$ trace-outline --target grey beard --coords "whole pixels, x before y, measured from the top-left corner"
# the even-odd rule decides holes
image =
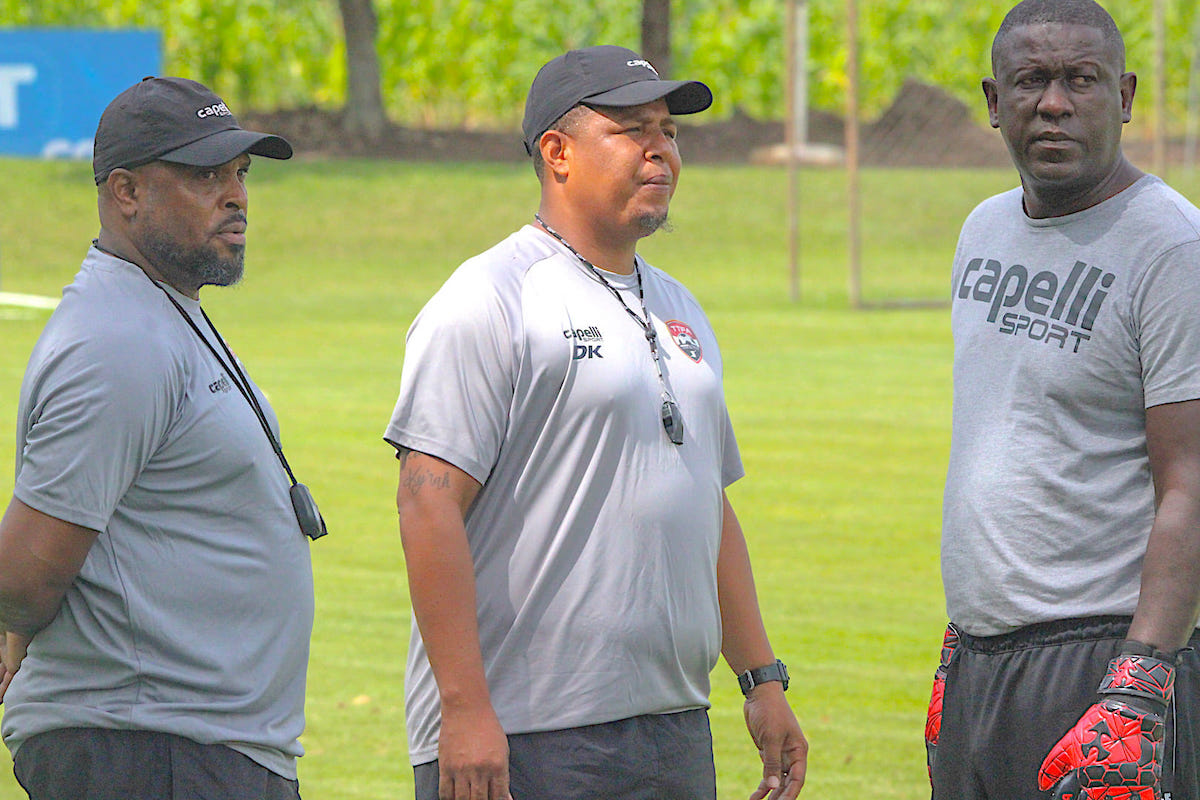
[[[655,214],[647,214],[637,218],[637,222],[639,226],[642,236],[648,236],[660,230],[668,233],[673,231],[673,227],[666,214],[659,215]]]
[[[230,259],[226,260],[218,257],[210,251],[206,253],[207,257],[196,261],[194,265],[194,275],[200,281],[199,285],[230,286],[236,284],[242,279],[244,272],[244,248],[237,248],[235,255]]]
[[[173,278],[184,282],[187,287],[175,287],[197,289],[204,285],[229,286],[241,281],[244,271],[244,248],[235,248],[235,254],[229,259],[221,258],[214,249],[205,247],[183,248],[165,237],[150,234],[143,243],[141,248],[162,276],[174,284]]]

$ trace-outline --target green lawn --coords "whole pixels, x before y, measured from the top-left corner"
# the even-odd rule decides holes
[[[776,651],[792,668],[791,700],[812,743],[807,797],[927,798],[921,726],[944,621],[937,557],[941,486],[948,448],[951,354],[946,309],[847,311],[845,180],[841,171],[803,173],[802,303],[788,300],[787,183],[782,169],[697,167],[686,171],[673,211],[675,231],[645,241],[642,254],[686,282],[708,310],[724,348],[728,399],[749,475],[730,489],[754,556],[761,602]],[[393,500],[396,466],[381,436],[397,392],[405,329],[421,304],[461,260],[485,248],[531,217],[537,185],[529,169],[505,166],[257,160],[251,178],[250,248],[246,280],[239,288],[204,290],[205,308],[276,406],[292,466],[317,497],[333,533],[313,546],[318,609],[313,641],[301,782],[307,800],[411,797],[404,738],[402,676],[410,616]],[[864,283],[868,299],[929,300],[944,296],[958,224],[976,201],[1015,182],[1009,172],[873,171],[864,175]],[[97,227],[88,165],[0,160],[7,188],[0,198],[0,291],[54,294],[71,279]],[[721,799],[745,797],[757,783],[756,754],[741,722],[740,695],[724,664],[714,672],[713,716]],[[0,307],[0,431],[0,494],[12,490],[13,418],[26,359],[46,313]],[[10,775],[6,751],[0,764],[0,800],[23,797]]]

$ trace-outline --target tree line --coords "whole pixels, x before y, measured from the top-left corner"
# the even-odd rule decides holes
[[[786,0],[596,0],[588,3],[553,0],[37,0],[0,0],[0,25],[160,29],[164,35],[164,72],[200,79],[241,109],[346,108],[367,133],[386,118],[396,123],[427,126],[511,127],[518,124],[529,82],[540,64],[567,48],[604,43],[620,44],[647,52],[663,72],[706,80],[716,95],[712,116],[727,116],[736,109],[759,118],[782,118],[786,102]],[[908,76],[939,86],[981,111],[980,78],[989,71],[989,42],[1011,0],[859,0],[861,103],[867,116],[882,111]],[[847,86],[846,0],[807,0],[810,36],[808,68],[811,105],[840,113]],[[1192,0],[1167,0],[1168,106],[1172,118],[1183,118],[1200,11]],[[1108,0],[1107,6],[1125,32],[1130,66],[1140,73],[1139,107],[1149,108],[1154,49],[1152,0]]]

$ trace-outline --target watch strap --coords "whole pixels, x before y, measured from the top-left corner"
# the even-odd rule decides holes
[[[754,687],[764,683],[777,681],[781,682],[785,691],[789,685],[789,678],[786,665],[780,660],[776,659],[774,663],[765,666],[747,670],[738,675],[738,682],[744,696],[748,696]]]

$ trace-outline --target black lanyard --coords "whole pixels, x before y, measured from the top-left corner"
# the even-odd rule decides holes
[[[682,445],[684,426],[682,414],[667,385],[661,364],[661,359],[658,347],[658,337],[644,299],[644,289],[636,256],[634,263],[634,274],[636,278],[639,301],[644,319],[631,309],[622,297],[617,288],[604,278],[599,269],[573,247],[541,218],[540,214],[535,213],[534,218],[544,230],[566,247],[617,300],[629,316],[642,330],[648,343],[662,391],[663,403],[660,410],[662,421],[669,438],[676,445]]]
[[[194,320],[164,286],[155,282],[220,365],[231,377],[235,386],[250,405],[291,483],[294,487],[298,483],[283,452],[280,442],[271,430],[261,405],[249,384],[247,376],[243,373],[228,346],[202,308],[200,312],[209,328],[229,360],[228,366],[212,344],[204,335]]]
[[[283,452],[281,444],[271,430],[264,411],[250,385],[248,378],[241,370],[230,349],[202,308],[200,313],[228,359],[228,365],[193,319],[162,283],[153,279],[145,270],[138,267],[154,285],[159,288],[228,375],[254,412],[273,450],[284,469],[291,484],[289,494],[301,531],[314,541],[327,533],[326,525],[307,487],[297,481]],[[114,257],[138,266],[127,259],[103,248],[94,242],[96,248]]]

